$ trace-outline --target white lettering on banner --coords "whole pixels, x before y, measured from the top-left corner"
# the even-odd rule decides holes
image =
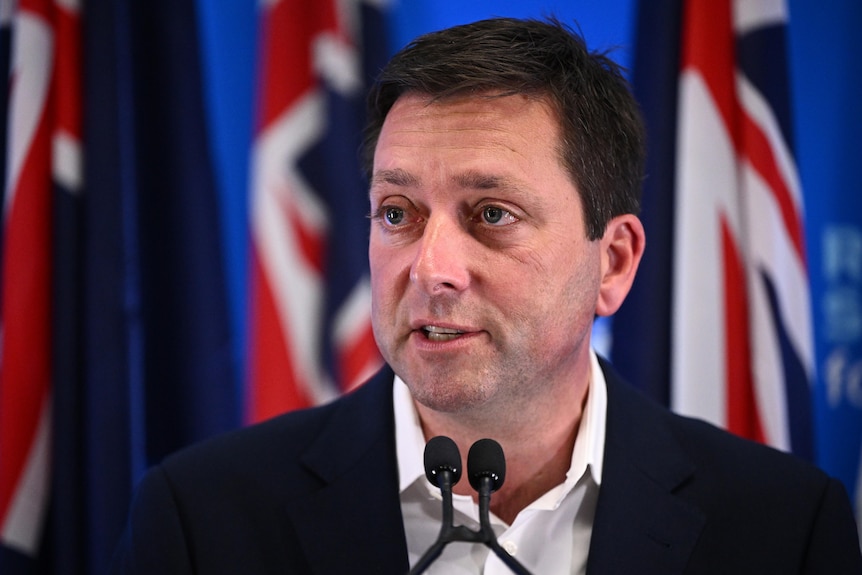
[[[828,281],[840,281],[843,277],[858,283],[862,283],[862,230],[857,227],[832,225],[826,228],[823,233],[824,272]]]
[[[835,408],[845,401],[854,407],[862,409],[862,358],[851,363],[848,351],[845,347],[835,347],[825,361],[825,367],[823,374],[827,395],[827,400],[830,407]]]
[[[826,340],[832,343],[849,343],[859,340],[862,333],[862,295],[859,290],[852,287],[839,286],[835,287],[827,287],[823,294],[821,302],[825,323],[824,327]]]
[[[825,228],[822,237],[822,255],[825,284],[820,301],[820,307],[823,313],[823,336],[830,348],[823,367],[823,377],[826,387],[828,404],[834,408],[845,402],[851,406],[862,409],[862,359],[857,352],[862,341],[862,227],[846,225],[831,225]]]

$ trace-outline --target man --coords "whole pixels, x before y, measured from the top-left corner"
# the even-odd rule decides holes
[[[500,442],[506,455],[507,479],[491,500],[494,528],[503,547],[535,574],[860,573],[862,568],[856,529],[846,493],[838,482],[785,454],[741,440],[705,424],[675,416],[632,391],[589,347],[593,317],[615,313],[629,291],[645,246],[644,231],[637,217],[642,164],[642,129],[635,104],[617,67],[605,56],[588,53],[582,39],[558,23],[494,19],[423,36],[393,58],[369,97],[371,116],[367,139],[372,224],[369,243],[374,335],[388,366],[359,390],[327,406],[287,415],[184,451],[153,469],[141,484],[116,564],[117,573],[405,573],[434,541],[440,528],[440,495],[425,478],[421,453],[428,438],[451,436],[464,456],[475,441],[488,436]],[[429,573],[505,573],[509,570],[481,544],[450,543]],[[465,480],[455,485],[456,524],[477,525],[476,495]]]

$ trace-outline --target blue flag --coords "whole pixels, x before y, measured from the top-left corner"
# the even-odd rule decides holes
[[[860,11],[811,9],[815,13],[794,14],[785,3],[716,2],[706,3],[666,0],[639,3],[633,78],[635,93],[643,108],[650,142],[643,215],[649,247],[632,292],[613,322],[613,361],[631,381],[674,409],[706,418],[739,434],[809,458],[843,480],[850,493],[858,492],[862,402],[854,392],[861,338],[862,237],[854,173],[848,154],[858,154],[858,145],[848,131],[860,107],[824,104],[824,94],[858,94],[862,88],[850,75],[831,76],[823,61],[840,60],[840,54],[824,55],[823,36],[850,46],[852,23],[862,19]],[[789,84],[790,65],[824,75]],[[794,63],[788,58],[790,39],[822,50],[796,50],[802,56]],[[829,163],[820,176],[811,177],[811,165]],[[808,89],[795,104],[800,95],[790,87]],[[793,10],[803,3],[788,2]]]
[[[648,234],[655,233],[658,242],[651,242],[652,261],[644,261],[646,276],[636,287],[624,313],[615,319],[614,358],[633,378],[678,411],[706,419],[735,433],[814,459],[811,391],[815,373],[802,193],[796,165],[789,92],[786,32],[788,8],[780,3],[762,6],[728,1],[651,4],[642,6],[640,36],[642,60],[636,61],[636,89],[643,102],[651,141],[644,216]],[[677,24],[678,29],[658,34],[654,26]]]

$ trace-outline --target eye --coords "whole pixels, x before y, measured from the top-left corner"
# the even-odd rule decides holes
[[[383,217],[387,225],[396,226],[402,224],[405,218],[405,213],[403,209],[398,207],[385,207],[382,211]]]
[[[387,224],[392,225],[397,225],[403,222],[405,215],[403,209],[396,207],[388,207],[384,209],[383,214],[385,220]]]
[[[484,207],[482,210],[481,217],[484,222],[491,225],[498,226],[506,225],[518,221],[518,219],[507,210],[498,206],[490,205]]]

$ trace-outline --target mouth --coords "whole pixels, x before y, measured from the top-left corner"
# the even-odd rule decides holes
[[[425,325],[421,329],[427,339],[434,342],[445,342],[453,340],[465,334],[465,332],[455,329],[429,325]]]

